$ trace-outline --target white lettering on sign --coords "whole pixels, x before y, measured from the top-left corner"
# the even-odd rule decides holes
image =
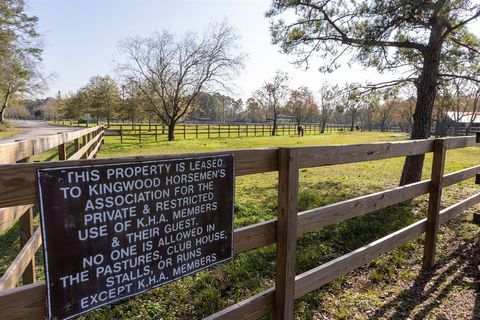
[[[71,318],[106,304],[118,301],[172,281],[228,259],[232,258],[233,226],[234,165],[232,154],[199,158],[178,159],[118,164],[107,164],[66,168],[38,169],[37,174],[46,269],[48,310],[49,318]]]

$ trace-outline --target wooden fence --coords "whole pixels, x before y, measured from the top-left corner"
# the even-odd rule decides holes
[[[244,137],[254,137],[271,136],[272,130],[272,125],[256,124],[235,125],[221,124],[216,125],[210,124],[178,124],[175,129],[175,139],[223,138]],[[140,141],[150,138],[156,141],[159,139],[166,139],[168,133],[168,129],[165,125],[149,124],[126,125],[120,124],[111,124],[108,128],[108,134],[119,136],[122,143],[127,139],[134,139]],[[279,124],[277,128],[276,135],[282,136],[287,135],[297,135],[297,126],[292,124]],[[321,134],[321,126],[313,124],[305,124],[304,129],[304,135]],[[325,128],[325,132],[331,132],[348,131],[350,126],[340,125],[330,125]]]
[[[0,144],[0,167],[6,164],[21,163],[25,164],[31,162],[32,157],[58,147],[58,160],[68,160],[91,159],[95,156],[103,140],[103,127],[95,127],[87,129],[57,134],[34,140],[26,140],[3,144]],[[13,288],[16,286],[20,279],[22,279],[23,284],[35,283],[35,253],[41,245],[41,233],[39,228],[34,232],[33,217],[33,208],[36,201],[19,205],[15,204],[0,205],[0,234],[4,232],[8,229],[19,219],[20,239],[20,244],[21,250],[13,262],[0,279],[0,291]],[[17,185],[17,176],[6,177],[10,185]],[[71,144],[71,148],[66,148]],[[71,153],[66,152],[71,149]],[[1,188],[3,194],[4,187]]]
[[[252,124],[178,124],[175,128],[175,139],[223,138],[244,137],[254,137],[271,136],[272,130],[272,125],[254,123]],[[167,126],[159,124],[124,124],[112,123],[106,129],[106,135],[114,136],[118,136],[121,142],[135,140],[140,142],[148,139],[156,141],[160,139],[166,139],[168,132]],[[276,135],[280,136],[297,134],[297,125],[289,123],[279,123],[277,127]],[[307,135],[321,134],[321,124],[316,124],[304,124],[304,134]],[[327,124],[324,132],[341,132],[350,130],[350,125],[332,124]],[[400,128],[396,126],[384,127],[384,132],[401,132]],[[363,128],[362,131],[381,131],[380,126],[373,126],[370,128]],[[70,121],[58,121],[57,124],[70,124]],[[71,125],[86,125],[71,122]]]
[[[348,145],[238,150],[229,151],[236,157],[235,174],[239,176],[260,173],[278,171],[278,208],[277,219],[267,221],[235,229],[234,234],[234,253],[237,254],[276,243],[277,258],[275,286],[211,315],[206,319],[257,319],[273,311],[277,319],[292,319],[294,300],[369,262],[373,259],[425,233],[424,267],[430,268],[434,262],[436,236],[439,226],[466,209],[480,202],[480,193],[470,197],[450,207],[440,210],[440,201],[443,188],[473,177],[480,172],[480,165],[444,175],[443,170],[447,150],[475,145],[476,137],[458,137],[452,138]],[[297,212],[297,203],[299,179],[299,169],[304,168],[351,163],[423,154],[433,152],[433,165],[431,179],[324,206],[302,212]],[[297,275],[295,265],[296,238],[300,235],[418,197],[429,193],[428,217],[340,257]],[[0,187],[3,191],[0,195],[0,206],[20,206],[35,203],[37,199],[35,188],[35,170],[39,168],[93,164],[119,163],[127,161],[158,160],[193,156],[191,154],[88,160],[72,160],[60,162],[0,165]],[[45,316],[45,282],[39,282],[0,292],[0,319],[25,318],[37,319]],[[203,155],[226,154],[222,152],[202,153]]]

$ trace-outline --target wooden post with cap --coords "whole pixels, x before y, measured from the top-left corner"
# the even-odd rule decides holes
[[[298,193],[299,170],[298,163],[298,149],[292,148],[280,148],[279,153],[278,208],[277,213],[276,250],[277,254],[275,286],[275,319],[280,320],[289,319],[293,319],[294,309],[295,278],[296,274],[296,239],[297,217]]]
[[[436,249],[437,235],[439,227],[439,216],[441,200],[443,179],[444,168],[447,145],[448,141],[444,138],[434,139],[433,152],[433,161],[432,165],[430,189],[427,215],[427,219],[424,250],[423,261],[423,269],[431,269],[434,264],[435,253]]]

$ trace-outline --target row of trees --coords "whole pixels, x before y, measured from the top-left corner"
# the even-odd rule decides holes
[[[374,125],[383,131],[392,125],[399,126],[408,131],[411,126],[412,113],[404,112],[405,104],[411,104],[412,100],[406,101],[400,99],[398,89],[379,90],[362,94],[356,85],[351,84],[344,88],[324,82],[316,94],[306,87],[290,89],[287,74],[279,71],[273,78],[256,91],[245,103],[240,99],[236,100],[224,94],[200,92],[196,100],[192,102],[191,107],[180,120],[231,122],[273,122],[272,135],[276,134],[278,119],[298,124],[307,123],[320,123],[322,133],[328,123],[348,124],[353,132],[356,125],[366,130],[371,130]],[[161,121],[149,103],[147,97],[132,83],[121,85],[109,76],[96,76],[91,78],[87,85],[64,99],[57,98],[57,105],[63,117],[78,120],[85,118],[85,114],[89,113],[93,121],[106,120],[108,125],[112,119],[135,122],[148,120]]]
[[[33,93],[44,87],[44,82],[38,68],[41,57],[42,50],[39,39],[39,35],[36,30],[38,19],[34,16],[30,16],[25,13],[25,4],[24,0],[10,0],[0,2],[0,124],[5,122],[5,114],[11,103],[16,99],[25,94]]]
[[[179,39],[167,32],[156,33],[146,38],[129,38],[120,43],[125,59],[118,63],[117,73],[122,84],[118,85],[110,76],[94,76],[86,86],[66,99],[62,104],[65,117],[81,119],[88,112],[93,119],[105,118],[109,124],[112,117],[133,122],[144,119],[160,121],[168,126],[168,140],[174,140],[174,127],[179,121],[200,119],[215,121],[243,121],[248,122],[269,121],[273,123],[272,135],[276,134],[278,119],[285,115],[300,124],[306,122],[322,122],[323,129],[334,114],[337,122],[345,123],[347,118],[352,130],[363,114],[367,114],[366,120],[361,121],[371,127],[375,121],[385,127],[389,119],[389,113],[383,113],[383,117],[377,116],[386,102],[391,103],[387,95],[375,94],[363,95],[354,85],[343,89],[325,84],[320,88],[318,102],[310,90],[304,86],[291,91],[288,84],[288,74],[278,71],[274,77],[255,92],[246,102],[218,93],[207,93],[221,89],[228,89],[228,83],[243,65],[244,54],[235,53],[237,35],[226,23],[209,26],[202,35],[190,33]]]

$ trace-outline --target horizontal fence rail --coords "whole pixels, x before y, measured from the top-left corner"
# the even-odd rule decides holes
[[[52,135],[33,140],[27,140],[4,144],[0,144],[0,166],[22,164],[27,164],[31,161],[33,157],[56,148],[59,160],[76,159],[91,159],[95,156],[103,141],[103,135],[104,131],[103,127],[93,127],[91,128]],[[0,233],[4,233],[19,220],[20,241],[21,251],[0,279],[0,291],[8,289],[14,288],[21,279],[24,284],[29,284],[35,282],[35,254],[42,242],[40,227],[34,233],[33,226],[33,210],[34,206],[37,201],[35,199],[29,203],[24,205],[10,204],[12,205],[0,205]],[[68,148],[68,144],[72,144],[73,150],[71,155],[67,154]],[[9,181],[14,186],[18,186],[18,180],[14,178]]]
[[[276,285],[214,314],[206,319],[257,319],[274,311],[278,317],[286,319],[293,317],[293,300],[313,291],[382,255],[427,232],[432,217],[426,218],[344,255],[301,274],[295,275],[295,249],[296,237],[309,232],[428,194],[432,194],[432,180],[427,180],[378,192],[301,212],[296,212],[296,194],[298,190],[292,180],[298,179],[298,169],[304,168],[378,160],[434,152],[434,158],[440,156],[435,146],[440,141],[446,150],[474,146],[476,142],[475,136],[454,138],[350,145],[242,150],[227,151],[236,155],[236,176],[279,171],[279,211],[277,219],[267,221],[235,229],[234,234],[234,253],[238,254],[268,245],[277,244],[277,270]],[[71,160],[59,162],[10,164],[0,165],[0,188],[6,191],[0,194],[0,206],[14,206],[29,205],[36,202],[35,185],[35,170],[39,168],[89,164],[96,164],[158,160],[192,156],[192,154],[88,160]],[[40,282],[0,292],[0,318],[41,318],[45,316],[45,282]],[[480,202],[480,193],[435,213],[439,226]],[[480,173],[480,165],[442,175],[439,187],[443,188],[474,177]],[[24,258],[37,244],[32,236],[31,243],[17,262],[22,265]],[[226,154],[224,151],[195,154],[196,155]],[[0,280],[0,287],[5,283]],[[276,307],[281,303],[281,308]]]

